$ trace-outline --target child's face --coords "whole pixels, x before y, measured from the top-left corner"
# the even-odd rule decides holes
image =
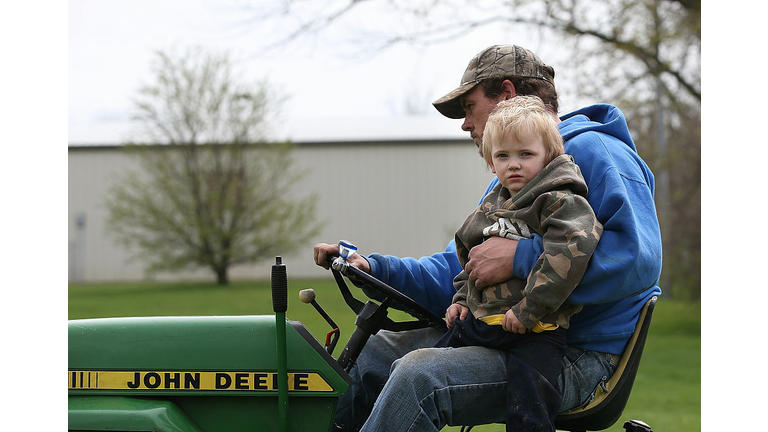
[[[518,192],[545,167],[547,163],[545,147],[541,135],[527,130],[518,134],[519,141],[512,137],[506,137],[502,142],[493,144],[492,155],[492,171],[503,185],[513,194]]]

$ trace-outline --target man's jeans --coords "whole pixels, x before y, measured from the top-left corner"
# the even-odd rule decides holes
[[[370,338],[350,373],[355,382],[339,400],[335,421],[343,431],[358,431],[365,422],[364,431],[437,431],[446,425],[471,425],[504,422],[506,417],[506,365],[504,352],[482,347],[442,348],[424,348],[433,346],[442,333],[432,328],[397,333],[382,331]],[[608,380],[615,368],[609,363],[610,357],[604,354],[569,348],[566,353],[559,385],[563,392],[562,412],[589,403],[594,396],[596,388]]]

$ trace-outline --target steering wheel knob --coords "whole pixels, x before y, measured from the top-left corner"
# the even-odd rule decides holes
[[[339,246],[339,254],[342,259],[346,262],[347,259],[357,251],[357,247],[352,243],[346,240],[340,240],[338,244]]]

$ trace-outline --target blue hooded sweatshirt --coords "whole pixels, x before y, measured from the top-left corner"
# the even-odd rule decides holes
[[[637,153],[623,114],[618,108],[608,105],[593,105],[563,116],[559,128],[565,142],[565,153],[572,155],[581,170],[589,189],[588,200],[603,227],[604,231],[584,276],[566,302],[585,306],[581,311],[573,316],[567,335],[568,345],[588,350],[620,354],[631,336],[643,305],[651,296],[660,294],[659,281],[662,259],[661,237],[653,198],[655,177]],[[368,258],[372,275],[404,293],[439,316],[444,314],[454,294],[453,279],[462,269],[456,256],[455,245],[452,240],[445,251],[417,259],[371,254]],[[513,267],[514,276],[526,279],[543,250],[541,237],[536,235],[518,242]],[[483,196],[495,187],[498,181],[495,177]]]

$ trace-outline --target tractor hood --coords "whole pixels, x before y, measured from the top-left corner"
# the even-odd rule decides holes
[[[118,395],[184,395],[217,394],[248,396],[275,396],[277,391],[277,366],[275,316],[207,316],[203,317],[152,317],[93,319],[69,321],[68,345],[69,395],[113,394]],[[287,330],[287,352],[288,386],[291,396],[320,396],[339,397],[351,383],[350,378],[301,323],[290,321]]]

